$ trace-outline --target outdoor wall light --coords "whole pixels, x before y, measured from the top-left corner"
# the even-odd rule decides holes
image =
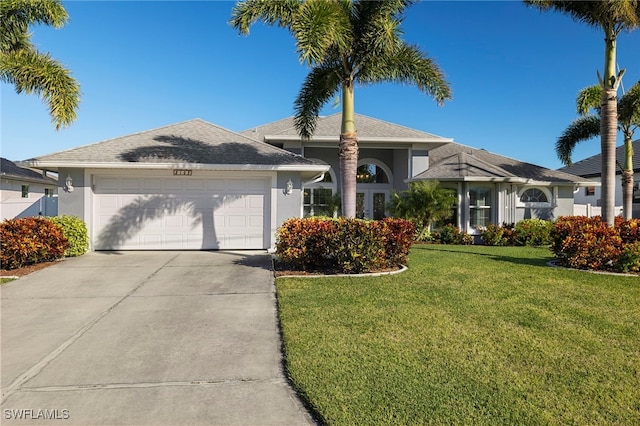
[[[285,195],[291,195],[293,191],[293,183],[291,179],[289,179],[283,192],[284,192]]]
[[[65,185],[65,190],[68,192],[73,192],[74,188],[73,185],[73,181],[70,175],[68,175],[65,181],[66,187]]]

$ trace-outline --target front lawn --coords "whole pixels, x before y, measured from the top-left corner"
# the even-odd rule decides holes
[[[546,267],[545,262],[551,259],[548,248],[421,245],[413,247],[407,272],[398,275],[370,278],[277,278],[277,289],[288,371],[297,389],[325,424],[487,424],[640,424],[640,277],[620,277]]]

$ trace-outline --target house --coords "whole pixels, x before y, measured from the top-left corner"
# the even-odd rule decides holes
[[[480,228],[491,223],[513,223],[526,218],[548,219],[573,213],[573,194],[576,188],[593,183],[574,175],[552,170],[460,144],[449,139],[361,115],[355,114],[360,148],[357,177],[357,217],[384,218],[386,204],[392,190],[400,191],[406,189],[409,182],[423,180],[439,180],[444,187],[456,190],[458,200],[454,222],[460,229],[473,235],[480,234]],[[325,212],[322,205],[328,194],[339,190],[339,168],[337,154],[341,121],[340,113],[319,119],[314,135],[309,141],[303,141],[297,134],[291,118],[241,132],[245,135],[330,165],[329,174],[321,181],[307,185],[304,190],[303,215]]]
[[[592,206],[601,206],[601,155],[597,154],[559,169],[561,171],[577,175],[594,182],[593,184],[585,187],[575,193],[574,202],[577,210],[582,209],[580,213],[590,216],[600,214],[600,208],[593,209]],[[640,217],[640,191],[638,183],[640,180],[640,139],[632,142],[634,155],[633,155],[634,179],[633,206],[632,217],[636,218]],[[624,165],[625,161],[625,150],[624,145],[616,147],[616,161],[617,165],[616,170],[615,197],[615,211],[617,215],[622,213],[623,200],[622,194],[621,169],[620,165]]]
[[[48,216],[57,216],[57,181],[42,172],[26,168],[20,167],[8,159],[0,158],[0,220],[15,218],[41,215]]]
[[[339,191],[338,150],[341,116],[337,114],[319,118],[314,136],[307,141],[298,137],[292,117],[237,133],[202,120],[196,119],[27,160],[21,164],[59,172],[60,214],[80,216],[88,225],[92,249],[265,249],[274,247],[276,228],[289,217],[328,214],[329,197]],[[490,221],[496,223],[527,217],[552,217],[571,213],[573,206],[573,190],[585,183],[578,177],[517,161],[455,143],[450,139],[357,114],[360,155],[357,177],[357,211],[359,217],[382,218],[392,191],[406,189],[410,180],[439,179],[459,192],[458,220],[462,229],[474,231]]]

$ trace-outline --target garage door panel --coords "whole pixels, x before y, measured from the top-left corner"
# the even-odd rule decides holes
[[[95,181],[94,219],[95,229],[93,234],[94,248],[99,249],[222,249],[265,248],[264,228],[267,194],[267,181],[255,179],[202,179],[160,178],[156,179],[127,177],[117,178],[96,176]]]

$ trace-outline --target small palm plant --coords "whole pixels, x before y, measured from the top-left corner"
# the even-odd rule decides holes
[[[431,226],[439,221],[450,218],[453,214],[453,208],[457,200],[457,198],[454,190],[441,187],[438,181],[419,181],[410,183],[408,189],[401,192],[394,191],[388,204],[387,208],[392,216],[411,220],[415,222],[419,231],[418,239],[423,240],[430,231]]]

